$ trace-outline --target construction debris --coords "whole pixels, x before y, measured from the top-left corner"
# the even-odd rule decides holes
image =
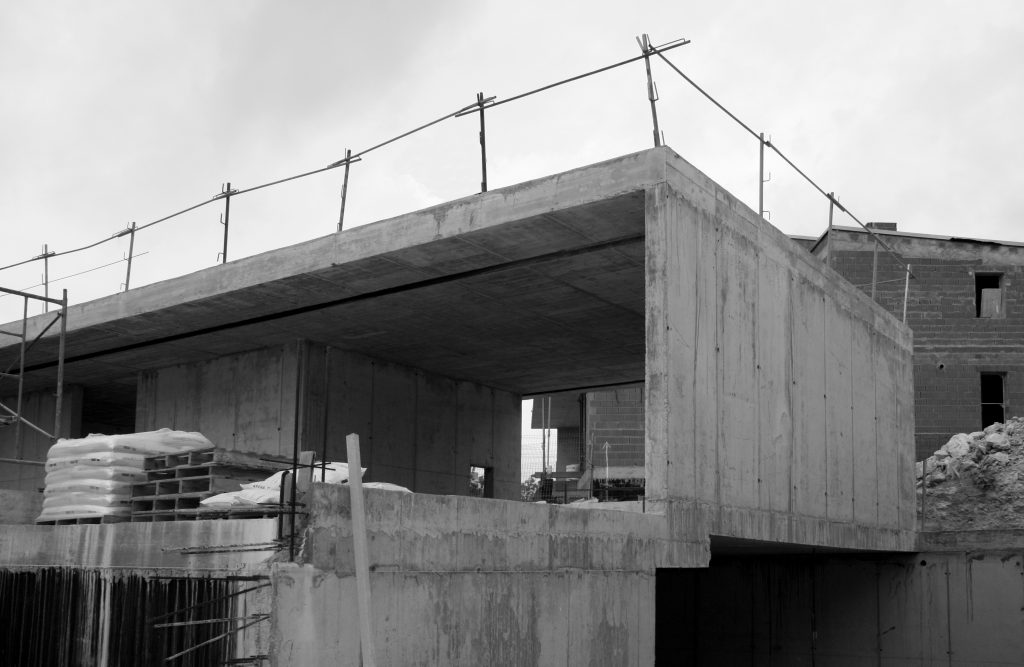
[[[1015,416],[1004,423],[996,423],[978,432],[957,434],[926,460],[916,464],[918,506],[923,515],[924,530],[983,530],[1024,528],[1024,419]]]

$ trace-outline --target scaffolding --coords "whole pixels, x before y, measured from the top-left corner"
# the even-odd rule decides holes
[[[67,309],[67,289],[63,290],[61,300],[0,287],[0,293],[17,296],[23,298],[23,305],[20,332],[0,329],[0,336],[10,336],[20,340],[18,356],[0,374],[0,381],[17,380],[17,386],[13,407],[0,400],[0,427],[11,427],[15,428],[13,458],[0,458],[0,462],[27,465],[44,465],[41,461],[26,460],[23,455],[24,431],[22,425],[39,433],[54,442],[61,437],[63,386]],[[26,360],[28,354],[44,335],[59,322],[59,331],[53,433],[26,418],[23,413],[25,386]],[[29,340],[29,303],[33,300],[43,302],[46,316],[53,315],[52,319]],[[60,307],[55,313],[50,313],[48,309],[50,303]]]

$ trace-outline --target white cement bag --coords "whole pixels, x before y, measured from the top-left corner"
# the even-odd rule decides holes
[[[90,434],[86,437],[77,439],[60,439],[48,449],[47,459],[80,456],[92,453],[114,451],[114,441],[111,437],[100,434]]]
[[[347,463],[341,462],[326,462],[326,470],[322,470],[320,464],[314,464],[313,475],[313,481],[335,484],[341,484],[347,482],[349,477],[349,468]],[[291,471],[278,471],[265,480],[239,485],[244,489],[269,489],[276,490],[280,489],[284,475]],[[366,468],[361,468],[361,474],[365,474]]]
[[[209,509],[228,509],[243,504],[236,499],[240,491],[233,491],[219,494],[209,497],[200,501],[200,505]]]
[[[144,455],[173,454],[213,447],[213,443],[200,433],[194,432],[175,431],[166,428],[155,431],[109,436],[114,442],[116,450],[143,454]]]
[[[79,492],[105,494],[125,496],[131,496],[132,482],[119,482],[106,479],[70,479],[52,484],[47,482],[44,491],[44,496],[48,498],[66,493]]]
[[[129,483],[144,482],[148,480],[145,472],[137,468],[121,466],[103,466],[75,465],[69,467],[61,468],[48,473],[45,479],[45,485],[57,484],[75,479],[106,480]]]
[[[131,508],[131,499],[125,495],[119,495],[84,492],[68,492],[45,497],[43,503],[43,509],[62,507],[98,506],[114,508]]]
[[[366,482],[362,484],[364,489],[373,489],[408,493],[412,493],[411,489],[398,485],[385,482]]]
[[[81,465],[86,466],[100,466],[104,467],[115,466],[131,467],[141,471],[144,467],[145,455],[120,452],[98,452],[76,456],[48,458],[44,469],[48,472]]]

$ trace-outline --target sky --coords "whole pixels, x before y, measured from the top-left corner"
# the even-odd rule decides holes
[[[477,92],[502,99],[639,54],[635,36],[649,32],[654,45],[685,37],[692,42],[665,55],[754,130],[765,134],[793,161],[863,221],[897,221],[901,230],[1024,242],[1024,148],[1020,118],[1024,103],[1024,1],[799,1],[547,2],[355,2],[232,0],[125,1],[7,0],[0,4],[0,267],[51,251],[62,252],[110,237],[135,221],[139,226],[211,198],[226,182],[243,189],[318,168],[475,102]],[[649,148],[653,142],[643,63],[636,63],[487,111],[488,186],[493,189]],[[351,167],[345,227],[364,224],[479,192],[478,119],[472,116],[451,119],[365,156]],[[753,208],[757,207],[758,143],[655,58],[659,118],[667,145]],[[335,232],[338,219],[342,170],[333,170],[232,199],[229,261]],[[131,283],[134,288],[215,265],[222,245],[220,201],[144,230],[136,237]],[[65,287],[76,304],[122,290],[129,239],[122,238],[48,262],[52,294]],[[819,235],[827,224],[828,202],[769,152],[765,204],[771,222],[789,234]],[[43,264],[0,270],[0,287],[41,292]],[[0,322],[21,317],[21,299],[0,297]]]

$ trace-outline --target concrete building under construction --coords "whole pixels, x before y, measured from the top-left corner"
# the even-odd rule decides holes
[[[352,504],[347,486],[312,484],[293,528],[288,517],[48,526],[14,522],[0,530],[0,615],[9,620],[2,649],[11,664],[128,664],[156,662],[227,634],[221,664],[360,665],[360,622],[371,626],[377,660],[392,665],[617,665],[684,664],[1019,664],[1024,654],[1021,584],[1022,532],[920,533],[914,483],[913,344],[909,328],[669,149],[657,148],[386,220],[68,308],[64,373],[66,434],[170,428],[202,432],[220,448],[281,459],[312,449],[328,460],[345,460],[345,435],[358,434],[365,479],[400,484],[414,493],[365,492],[371,607],[358,607]],[[519,502],[521,397],[629,385],[642,388],[644,492],[639,500],[579,506]],[[26,367],[25,402],[38,420],[52,419],[59,341],[52,333],[39,338]],[[8,492],[9,521],[33,515],[37,484],[22,465]],[[7,429],[0,437],[3,457],[42,460],[49,442],[29,435],[16,452]],[[469,496],[470,469],[486,470],[486,498]],[[192,625],[155,628],[186,608]],[[33,337],[48,321],[38,316],[26,324]],[[205,622],[227,632],[185,633]],[[18,352],[4,340],[3,360]]]

